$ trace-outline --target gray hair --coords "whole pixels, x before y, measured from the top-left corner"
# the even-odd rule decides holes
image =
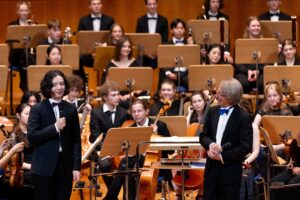
[[[221,81],[219,87],[219,88],[222,92],[226,99],[227,99],[233,104],[238,104],[242,98],[243,90],[241,83],[237,80],[233,78],[232,79],[224,80]]]

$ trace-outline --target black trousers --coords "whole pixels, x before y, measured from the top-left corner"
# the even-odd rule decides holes
[[[35,195],[35,200],[69,200],[70,198],[71,193],[72,189],[72,171],[66,173],[64,169],[62,156],[63,155],[59,154],[55,171],[52,177],[45,177],[34,174],[32,174],[33,183],[35,188],[35,192],[34,197]]]

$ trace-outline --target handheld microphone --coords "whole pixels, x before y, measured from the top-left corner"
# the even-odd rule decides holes
[[[222,152],[224,152],[230,149],[231,147],[231,143],[230,142],[226,142],[228,143],[224,143],[222,146],[221,144]]]

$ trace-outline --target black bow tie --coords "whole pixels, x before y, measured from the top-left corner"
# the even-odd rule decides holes
[[[149,17],[146,19],[151,20],[157,20],[157,18],[155,17]]]
[[[63,105],[62,104],[62,102],[56,103],[58,102],[52,102],[52,107],[59,106]]]
[[[229,112],[229,109],[223,108],[222,107],[219,111],[220,116],[221,115],[226,114],[226,116]]]
[[[92,20],[101,20],[101,17],[92,17]]]
[[[214,14],[209,14],[209,18],[214,17],[212,18],[217,18],[218,14],[212,15]]]
[[[184,44],[184,40],[177,40],[176,39],[175,44]]]
[[[278,16],[279,18],[279,13],[270,13],[271,17],[276,16]]]

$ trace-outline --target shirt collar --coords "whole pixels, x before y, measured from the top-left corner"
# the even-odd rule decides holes
[[[152,15],[149,13],[147,13],[147,17],[150,18],[158,18],[158,13],[156,13],[153,15]]]
[[[54,100],[53,98],[49,98],[49,100],[50,104],[55,103],[60,103],[61,101],[62,100],[58,101]]]
[[[276,11],[270,11],[272,10],[269,11],[271,15],[272,14],[280,14],[280,10],[279,9]]]
[[[149,118],[146,118],[146,119],[143,125],[138,125],[140,124],[136,123],[137,125],[137,127],[148,127],[149,125],[148,126],[149,122]]]
[[[217,17],[218,16],[218,12],[216,13],[212,13],[209,9],[208,13],[210,17]]]
[[[175,45],[177,40],[185,42],[184,41],[184,37],[183,37],[179,39],[178,39],[174,37],[173,36],[172,40]]]
[[[101,13],[96,16],[95,14],[91,13],[91,18],[96,18],[97,17],[101,18],[102,17],[102,13]]]
[[[105,112],[110,111],[108,106],[105,102],[103,105],[103,112]],[[116,112],[116,107],[111,111]]]

